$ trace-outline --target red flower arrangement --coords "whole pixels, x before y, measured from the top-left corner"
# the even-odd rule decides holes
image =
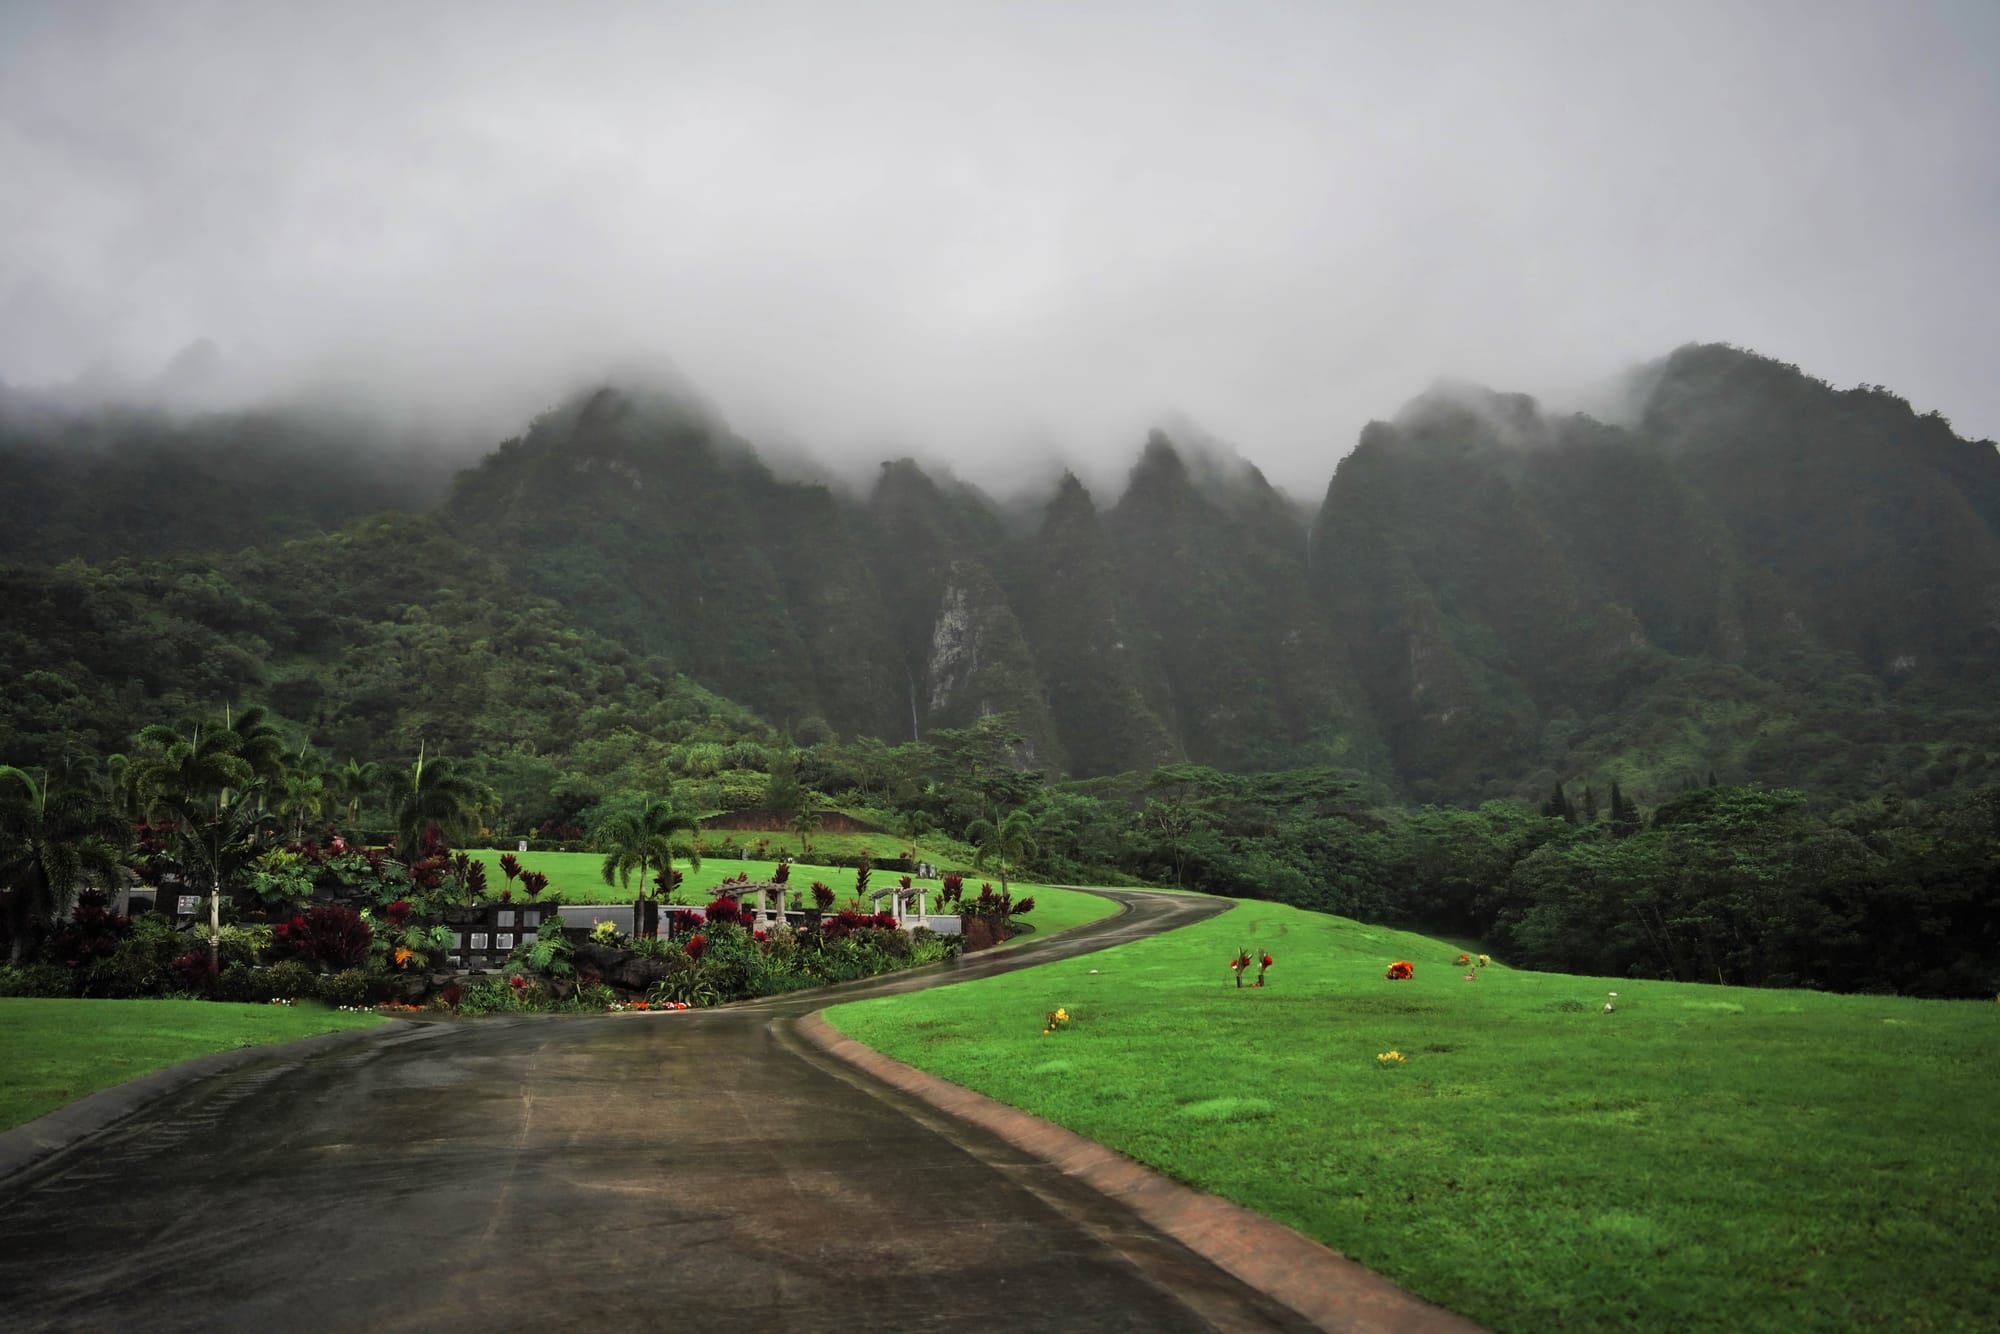
[[[1235,976],[1236,986],[1241,989],[1243,971],[1249,967],[1252,961],[1250,954],[1246,951],[1240,951],[1230,962],[1230,966]]]
[[[1396,961],[1390,965],[1385,975],[1388,980],[1410,980],[1413,976],[1413,965],[1407,961]]]
[[[1261,988],[1265,985],[1264,976],[1273,963],[1273,958],[1266,951],[1259,955],[1259,973],[1253,986]]]
[[[1456,957],[1455,963],[1461,966],[1469,966],[1472,962],[1472,958],[1466,953],[1462,952]]]

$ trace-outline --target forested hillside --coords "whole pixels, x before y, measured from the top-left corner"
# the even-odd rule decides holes
[[[908,458],[888,460],[861,492],[785,477],[702,411],[671,397],[601,387],[541,417],[424,506],[421,474],[320,449],[260,418],[118,427],[105,449],[89,424],[51,418],[0,453],[26,487],[7,494],[11,564],[0,565],[0,761],[137,819],[129,774],[166,762],[151,723],[222,738],[250,704],[285,822],[381,838],[413,775],[451,773],[466,830],[580,843],[666,798],[683,819],[756,807],[807,836],[818,811],[838,805],[921,847],[932,834],[979,845],[982,864],[1064,879],[1120,877],[1247,895],[1455,933],[1537,966],[1696,979],[1976,995],[1995,986],[2000,914],[2000,456],[1877,388],[1836,391],[1791,368],[1724,347],[1688,347],[1638,376],[1631,426],[1549,413],[1525,397],[1440,389],[1364,430],[1311,517],[1247,463],[1203,440],[1147,439],[1117,496],[1095,496],[1074,476],[1007,504]]]
[[[481,751],[565,731],[566,704],[542,710],[520,676],[528,645],[613,664],[610,685],[581,668],[571,685],[645,716],[676,672],[781,733],[914,739],[1004,713],[1022,738],[1016,763],[1084,778],[1184,760],[1236,771],[1331,765],[1405,799],[1540,798],[1556,782],[1610,783],[1650,801],[1710,780],[1802,785],[1846,799],[1923,793],[1981,780],[2000,751],[2000,455],[1875,387],[1836,391],[1791,367],[1728,348],[1698,345],[1642,372],[1630,427],[1546,412],[1529,399],[1470,389],[1436,391],[1370,428],[1337,466],[1312,524],[1253,467],[1210,446],[1152,435],[1113,498],[1065,476],[1024,525],[979,491],[905,458],[885,463],[865,495],[782,477],[705,412],[665,396],[604,388],[571,400],[461,474],[441,507],[318,536],[319,528],[426,499],[423,467],[385,468],[378,440],[350,455],[330,444],[332,427],[277,419],[11,418],[5,445],[10,672],[57,674],[11,700],[10,752],[39,760],[65,725],[44,694],[73,700],[79,738],[198,701],[263,699],[334,748],[387,756],[423,735]],[[130,562],[50,567],[122,551]]]

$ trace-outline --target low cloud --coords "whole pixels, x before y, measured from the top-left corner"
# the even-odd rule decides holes
[[[1314,496],[1365,420],[1387,416],[1443,375],[1580,403],[1586,387],[1688,340],[1725,340],[1781,356],[1837,383],[1885,382],[1973,434],[2000,434],[2000,394],[1989,365],[2000,229],[1996,13],[1985,5],[1366,6],[820,4],[14,6],[0,18],[0,380],[105,395],[138,387],[193,403],[346,395],[504,435],[575,383],[612,373],[685,377],[747,436],[787,441],[848,469],[906,452],[938,457],[989,486],[1072,457],[1101,477],[1125,466],[1152,425],[1181,415],[1236,447],[1284,486]]]

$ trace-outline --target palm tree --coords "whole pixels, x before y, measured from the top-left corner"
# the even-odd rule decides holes
[[[254,705],[235,713],[225,710],[224,726],[238,737],[240,745],[238,751],[257,777],[275,782],[283,778],[289,769],[288,749],[284,736],[270,720],[271,716],[266,706]]]
[[[799,835],[801,842],[801,856],[805,855],[810,849],[808,840],[810,835],[818,831],[823,826],[823,817],[816,804],[809,802],[789,821],[791,829]]]
[[[654,799],[642,811],[619,814],[604,821],[593,834],[592,843],[606,854],[602,867],[603,883],[627,887],[635,871],[644,885],[652,872],[668,870],[676,856],[688,860],[694,869],[700,869],[700,856],[690,841],[673,838],[677,831],[697,832],[696,820],[675,811],[668,800]]]
[[[492,798],[484,787],[458,771],[449,759],[439,758],[426,761],[421,743],[420,753],[406,781],[398,779],[392,790],[393,824],[399,848],[406,859],[416,856],[426,830],[433,827],[447,840],[462,838],[477,830],[479,809]]]
[[[79,888],[89,879],[115,886],[123,872],[119,852],[130,830],[116,814],[77,788],[51,789],[45,773],[41,780],[14,766],[0,766],[0,886],[9,890],[10,963],[17,966],[25,959],[30,936],[69,908]]]
[[[226,794],[210,808],[183,809],[170,843],[184,875],[192,872],[208,880],[210,891],[210,968],[219,969],[219,903],[225,888],[235,883],[248,865],[264,852],[263,835],[276,819],[264,808],[263,780],[258,780]]]
[[[896,828],[900,836],[908,840],[912,853],[920,852],[921,840],[936,829],[935,822],[929,813],[921,809],[912,809],[902,813],[898,819]]]
[[[256,775],[251,765],[241,754],[242,738],[228,728],[196,728],[187,736],[164,724],[152,724],[137,734],[142,752],[130,767],[130,781],[149,814],[170,813],[218,800],[229,790],[252,782]]]
[[[363,804],[368,795],[376,790],[381,780],[380,766],[373,761],[362,762],[351,759],[328,774],[328,784],[344,806],[348,833],[358,836],[360,816]]]
[[[277,782],[274,804],[278,812],[289,824],[289,836],[294,843],[303,839],[307,822],[321,815],[327,805],[326,771],[302,746],[295,759],[284,770]]]
[[[1025,811],[1017,809],[1005,817],[997,826],[984,819],[976,820],[967,826],[964,837],[978,847],[974,866],[983,869],[991,859],[1000,870],[1002,894],[1009,892],[1009,868],[1018,868],[1039,854],[1039,848],[1034,838],[1034,825]]]

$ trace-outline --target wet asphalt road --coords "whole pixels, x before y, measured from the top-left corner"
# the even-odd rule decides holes
[[[264,1062],[187,1087],[0,1186],[0,1328],[102,1330],[782,1329],[787,1330],[1177,1330],[1298,1328],[1296,1317],[1103,1198],[985,1132],[952,1121],[807,1047],[789,1031],[795,1018],[831,1002],[976,977],[1124,942],[1219,911],[1216,901],[1118,891],[1129,911],[1099,924],[922,974],[706,1012],[433,1024],[321,1055]]]

